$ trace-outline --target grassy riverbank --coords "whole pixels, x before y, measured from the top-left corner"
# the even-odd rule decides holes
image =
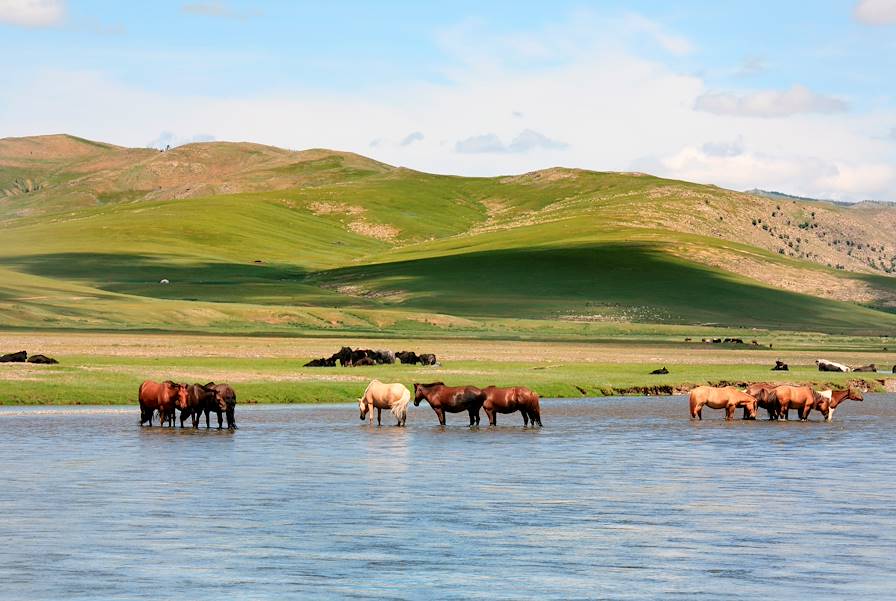
[[[226,381],[236,388],[241,403],[292,403],[354,401],[371,378],[405,383],[443,381],[449,384],[526,385],[547,397],[597,396],[623,394],[664,393],[703,383],[754,381],[803,382],[841,384],[852,378],[863,377],[873,389],[886,374],[819,374],[813,362],[818,355],[855,365],[875,362],[881,369],[892,366],[893,354],[883,351],[878,339],[847,337],[798,338],[778,335],[772,349],[682,342],[661,337],[610,337],[594,343],[467,340],[271,338],[134,334],[55,334],[17,332],[0,334],[0,348],[5,352],[22,349],[57,357],[60,365],[0,364],[0,404],[129,404],[135,402],[137,388],[143,379],[171,379],[184,382]],[[438,354],[442,367],[427,367],[398,365],[355,368],[302,368],[307,359],[333,353],[342,343],[373,348],[410,349]],[[790,363],[791,372],[768,371],[777,357]],[[664,365],[672,372],[667,375],[649,375],[650,371]]]

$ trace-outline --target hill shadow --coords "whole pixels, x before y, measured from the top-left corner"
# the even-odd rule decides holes
[[[896,321],[887,315],[856,305],[765,287],[740,277],[674,257],[655,244],[638,242],[593,244],[570,247],[521,248],[493,250],[336,269],[319,273],[311,278],[335,284],[350,283],[381,293],[395,288],[405,292],[403,306],[469,316],[545,318],[563,316],[590,318],[613,315],[637,321],[683,323],[716,323],[726,325],[836,331],[893,327]]]
[[[323,301],[332,306],[339,299],[338,295],[305,284],[307,272],[298,266],[285,264],[255,263],[242,264],[229,262],[195,261],[187,257],[139,254],[83,253],[73,252],[1,258],[0,264],[15,270],[35,275],[86,284],[102,290],[156,298],[229,302],[276,303],[293,303],[312,304]],[[168,280],[169,285],[159,284],[163,280]]]

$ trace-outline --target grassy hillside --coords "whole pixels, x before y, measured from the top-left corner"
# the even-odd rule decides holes
[[[849,208],[769,199],[644,175],[550,169],[514,177],[470,178],[431,175],[385,165],[357,155],[319,150],[296,152],[250,144],[193,144],[166,152],[123,148],[62,136],[0,140],[0,326],[292,333],[357,332],[389,334],[577,337],[616,331],[620,324],[695,325],[872,334],[896,332],[896,317],[887,310],[896,300],[896,289],[883,260],[896,255],[896,222],[888,207]]]

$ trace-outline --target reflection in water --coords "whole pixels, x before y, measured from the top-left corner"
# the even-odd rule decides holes
[[[723,422],[721,412],[710,412],[701,423],[688,421],[686,400],[657,398],[543,402],[544,430],[523,430],[519,416],[505,416],[498,429],[464,427],[465,413],[440,429],[427,405],[411,409],[407,428],[371,427],[358,420],[357,405],[239,407],[240,431],[139,428],[136,408],[0,408],[0,510],[0,599],[262,599],[342,597],[377,598],[695,598],[730,599],[890,597],[896,563],[896,466],[890,454],[896,440],[894,396],[870,395],[866,402],[845,404],[834,423]]]

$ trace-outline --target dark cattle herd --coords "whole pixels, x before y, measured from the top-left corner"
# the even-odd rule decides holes
[[[29,356],[25,350],[16,352],[0,355],[0,363],[26,363],[24,362],[35,364],[58,364],[57,360],[42,354],[37,354]]]
[[[412,351],[404,351],[394,352],[389,350],[355,349],[345,346],[329,357],[323,357],[311,360],[303,367],[334,367],[338,364],[343,367],[352,367],[394,364],[398,362],[402,364],[420,364],[426,366],[434,366],[438,364],[436,355],[427,353],[418,354]]]

